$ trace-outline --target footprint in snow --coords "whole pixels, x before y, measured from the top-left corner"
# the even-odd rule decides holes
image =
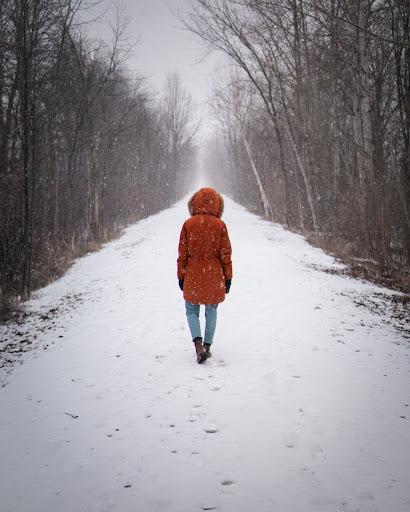
[[[220,432],[216,425],[209,425],[204,429],[206,433],[212,434]]]
[[[217,385],[212,387],[211,386],[211,391],[218,391],[222,388],[221,387]]]
[[[221,482],[222,490],[221,492],[224,494],[232,494],[235,488],[235,484],[237,483],[231,480],[225,480]]]

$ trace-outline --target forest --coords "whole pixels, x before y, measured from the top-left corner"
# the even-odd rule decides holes
[[[187,28],[199,36],[208,50],[216,49],[224,53],[232,64],[215,78],[213,104],[214,116],[219,122],[219,136],[208,143],[205,165],[223,189],[232,191],[233,198],[266,217],[307,235],[308,239],[331,252],[374,269],[376,274],[391,279],[404,289],[409,289],[410,237],[410,3],[406,0],[195,0],[183,21]]]
[[[127,19],[118,11],[112,24],[112,41],[110,45],[87,37],[87,28],[81,21],[81,13],[90,6],[80,0],[0,0],[0,306],[5,312],[19,300],[29,298],[31,291],[60,276],[74,258],[119,235],[126,225],[172,204],[185,190],[184,178],[195,165],[196,149],[194,142],[193,104],[177,72],[170,72],[161,97],[151,94],[148,82],[141,76],[131,76],[125,63],[132,46],[127,35]]]
[[[127,35],[127,22],[119,13],[113,23],[111,44],[90,38],[80,13],[88,7],[86,0],[0,0],[0,309],[7,311],[16,301],[30,297],[30,292],[62,274],[73,259],[117,236],[126,225],[172,204],[188,190],[199,163],[208,181],[256,213],[305,235],[307,239],[328,251],[367,266],[402,289],[408,289],[410,254],[410,3],[406,0],[191,0],[180,16],[181,23],[202,42],[206,51],[222,53],[229,63],[215,74],[210,109],[217,127],[208,140],[198,140],[195,111],[190,95],[177,72],[170,72],[161,97],[151,92],[149,81],[128,71],[127,58],[132,50]]]

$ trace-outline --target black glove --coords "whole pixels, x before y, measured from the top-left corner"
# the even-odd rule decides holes
[[[181,290],[182,291],[183,291],[184,281],[183,277],[182,279],[179,279],[179,286]]]
[[[226,293],[228,294],[230,290],[231,284],[231,279],[226,279],[225,282]]]

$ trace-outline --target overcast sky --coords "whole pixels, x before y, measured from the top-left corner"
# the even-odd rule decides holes
[[[130,69],[141,73],[149,79],[149,82],[159,93],[163,87],[168,71],[177,70],[180,74],[184,85],[189,91],[196,103],[202,106],[203,116],[206,116],[204,104],[210,93],[210,75],[221,62],[221,56],[213,54],[204,61],[205,51],[199,39],[189,32],[182,28],[180,21],[172,14],[179,9],[183,10],[187,5],[187,0],[121,0],[120,5],[124,7],[126,12],[132,19],[127,31],[132,39],[139,41],[128,64]],[[89,31],[93,36],[108,38],[110,33],[108,25],[109,18],[114,19],[113,8],[114,3],[110,0],[104,0],[104,8],[111,7],[101,20],[92,24]],[[100,12],[103,7],[99,6]]]

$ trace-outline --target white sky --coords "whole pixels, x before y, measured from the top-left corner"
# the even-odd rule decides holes
[[[172,14],[179,9],[183,10],[187,5],[187,0],[121,0],[120,5],[132,19],[128,29],[128,33],[132,40],[139,40],[128,63],[129,69],[137,72],[148,78],[148,82],[156,92],[160,92],[164,85],[167,73],[172,70],[177,70],[180,74],[184,87],[188,90],[201,112],[203,120],[202,132],[206,133],[209,129],[209,121],[207,115],[206,101],[211,91],[211,74],[220,63],[222,59],[221,55],[213,54],[205,58],[206,54],[205,49],[198,38],[183,28],[181,22]],[[115,4],[112,0],[104,0],[103,4],[98,7],[98,11],[107,10],[102,19],[92,24],[88,30],[90,36],[101,37],[108,41],[110,37],[109,19],[114,20]]]

